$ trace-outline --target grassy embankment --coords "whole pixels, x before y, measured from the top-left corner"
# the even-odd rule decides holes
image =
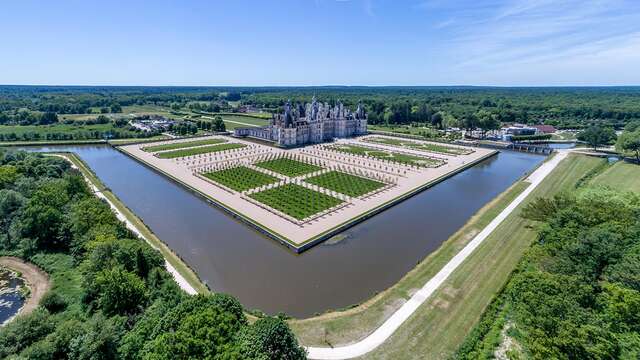
[[[625,189],[636,192],[640,192],[640,166],[620,161],[608,167],[592,179],[591,183],[594,184],[611,186],[616,189]]]
[[[177,254],[176,254],[159,239],[153,233],[143,222],[106,187],[86,164],[78,157],[74,154],[70,153],[63,153],[62,155],[74,164],[104,196],[108,198],[125,217],[129,221],[135,226],[149,244],[160,251],[168,263],[170,263],[194,289],[200,293],[205,293],[209,291],[205,284],[202,283],[194,271],[187,266]]]
[[[520,217],[518,208],[504,221],[425,304],[386,342],[379,348],[368,354],[366,358],[446,358],[452,355],[475,324],[488,304],[505,283],[523,253],[536,236],[528,227],[529,223]],[[520,181],[484,207],[470,219],[468,223],[443,244],[438,250],[431,254],[395,285],[360,306],[341,312],[328,313],[314,318],[302,320],[292,320],[290,324],[303,344],[322,346],[345,344],[359,340],[374,330],[416,290],[437,273],[444,265],[528,186],[526,182]],[[525,202],[540,196],[549,196],[560,191],[574,187],[581,178],[600,165],[604,160],[582,156],[571,156],[559,165]]]

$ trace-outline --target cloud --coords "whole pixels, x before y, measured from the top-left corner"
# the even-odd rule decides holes
[[[637,1],[571,0],[513,0],[497,3],[490,1],[480,3],[472,12],[467,9],[448,12],[449,18],[435,27],[447,27],[451,34],[447,51],[458,60],[457,65],[463,67],[488,67],[499,68],[506,65],[562,61],[578,56],[590,56],[594,54],[615,54],[617,49],[625,48],[627,52],[631,49],[640,52],[636,42],[632,41],[640,31],[640,5]]]

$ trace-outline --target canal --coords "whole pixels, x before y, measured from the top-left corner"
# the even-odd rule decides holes
[[[227,215],[164,176],[106,145],[28,147],[33,151],[71,151],[77,153],[115,194],[146,223],[155,234],[184,259],[214,291],[228,293],[238,298],[247,309],[258,309],[270,314],[282,312],[295,317],[304,317],[358,303],[391,286],[464,224],[476,211],[544,160],[542,155],[505,151],[351,228],[335,238],[298,255]]]

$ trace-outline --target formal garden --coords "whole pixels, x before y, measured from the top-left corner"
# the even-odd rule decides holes
[[[213,145],[194,148],[190,148],[172,151],[163,152],[156,154],[157,158],[168,159],[197,155],[209,153],[212,153],[229,150],[243,148],[247,145],[236,143],[224,143],[222,144]]]
[[[337,151],[349,154],[361,156],[367,156],[382,160],[391,161],[411,166],[426,167],[437,167],[445,163],[444,161],[439,159],[413,155],[378,149],[363,146],[348,144],[342,144],[338,145],[330,146],[329,149],[337,150]]]
[[[322,167],[298,160],[284,157],[277,158],[259,162],[254,165],[290,177],[295,177],[311,173],[322,169]]]
[[[279,181],[279,179],[275,177],[249,168],[245,166],[239,166],[217,171],[204,173],[201,175],[219,184],[236,191],[241,192],[248,190],[275,183]]]
[[[228,141],[224,139],[205,139],[203,140],[183,142],[163,144],[144,147],[141,149],[146,152],[154,152],[179,149],[189,148],[198,146],[220,144]]]
[[[432,143],[411,141],[412,140],[395,139],[384,137],[368,137],[364,141],[375,143],[393,146],[408,148],[422,151],[439,153],[456,156],[459,155],[467,155],[473,153],[474,149],[449,146],[441,144],[436,144]]]
[[[342,200],[329,195],[324,194],[293,183],[289,183],[281,186],[250,194],[249,197],[266,205],[272,208],[282,212],[298,220],[303,220],[311,216],[341,204]]]
[[[367,194],[384,187],[384,183],[377,181],[335,170],[333,170],[328,172],[305,179],[304,181],[310,184],[316,185],[339,193],[353,197],[358,197]]]

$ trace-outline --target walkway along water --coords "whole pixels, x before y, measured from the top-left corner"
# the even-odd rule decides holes
[[[348,359],[361,356],[373,350],[380,345],[392,335],[445,281],[464,261],[502,222],[507,216],[513,212],[546,177],[568,154],[569,150],[561,150],[555,156],[532,173],[526,180],[532,184],[527,188],[493,220],[431,279],[377,329],[370,335],[358,342],[350,345],[332,348],[312,347],[307,348],[309,359]]]
[[[338,309],[357,304],[390,287],[459,229],[481,208],[542,162],[543,156],[517,152],[505,151],[361,223],[301,255],[297,255],[222,212],[176,183],[106,145],[85,145],[87,146],[29,147],[29,151],[75,152],[110,191],[114,196],[191,268],[212,291],[228,293],[236,297],[248,309],[258,309],[270,314],[281,312],[302,319],[332,309]]]

